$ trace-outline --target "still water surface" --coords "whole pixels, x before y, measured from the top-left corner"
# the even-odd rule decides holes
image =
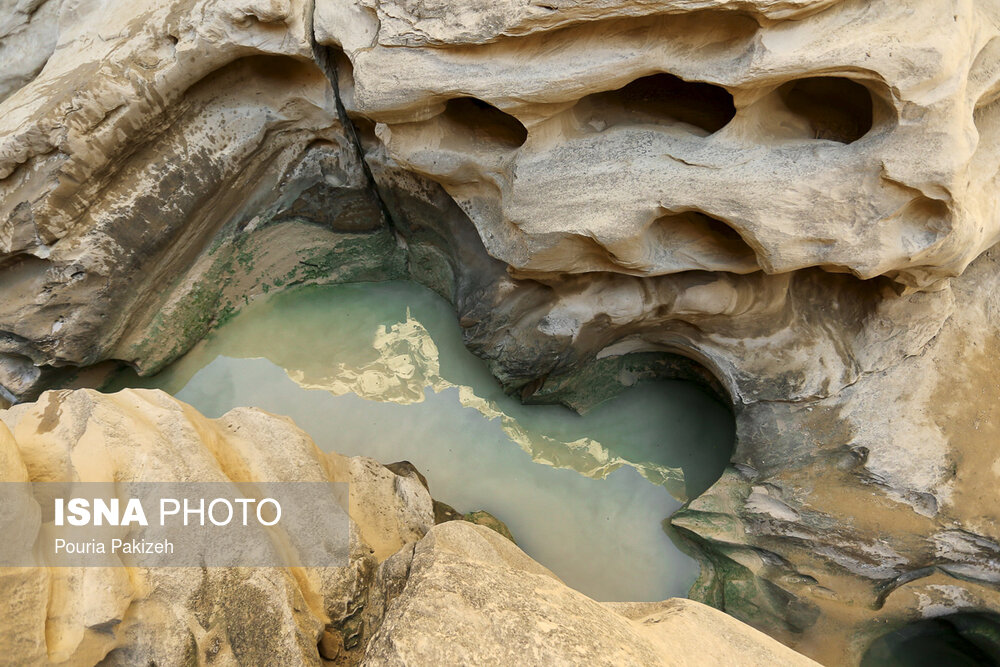
[[[116,386],[160,387],[214,418],[237,406],[253,406],[292,417],[324,450],[371,457],[385,463],[408,459],[428,478],[433,496],[464,512],[483,508],[507,523],[519,546],[573,587],[599,600],[656,600],[685,595],[697,574],[697,564],[676,548],[662,528],[663,520],[680,506],[687,493],[698,494],[721,474],[733,441],[733,419],[727,409],[695,385],[680,381],[643,382],[581,416],[561,406],[527,406],[504,394],[483,363],[462,346],[460,329],[450,305],[432,292],[408,281],[301,288],[260,300],[244,310],[165,371],[152,378],[122,377]]]

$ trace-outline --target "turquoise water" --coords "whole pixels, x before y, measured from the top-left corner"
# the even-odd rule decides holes
[[[254,406],[291,417],[326,451],[369,456],[385,463],[408,459],[428,478],[432,495],[463,512],[484,509],[506,522],[521,548],[572,586],[599,600],[653,600],[686,595],[697,574],[697,564],[678,550],[663,530],[661,522],[680,506],[687,490],[697,495],[723,471],[733,440],[733,420],[728,410],[694,384],[670,381],[641,383],[582,416],[560,406],[526,406],[504,394],[483,363],[462,346],[460,329],[450,305],[434,293],[411,282],[300,288],[255,302],[161,374],[151,378],[125,377],[118,386],[161,387],[214,418],[236,406]]]

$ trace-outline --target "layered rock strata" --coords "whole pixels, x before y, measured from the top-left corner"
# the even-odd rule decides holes
[[[562,400],[582,408],[640,377],[698,376],[732,401],[739,433],[731,471],[674,520],[705,564],[695,595],[826,661],[856,661],[874,633],[963,609],[999,610],[992,405],[998,395],[990,363],[996,330],[997,149],[999,10],[992,0],[938,6],[923,2],[830,0],[505,2],[184,0],[94,3],[48,1],[5,7],[0,22],[0,62],[15,61],[0,80],[0,382],[9,400],[30,399],[52,384],[93,382],[99,369],[123,363],[154,373],[252,298],[295,284],[408,277],[431,286],[454,302],[469,345],[507,387],[531,401]]]

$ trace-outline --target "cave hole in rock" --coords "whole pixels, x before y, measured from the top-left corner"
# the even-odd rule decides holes
[[[829,140],[845,144],[850,144],[860,139],[872,129],[874,120],[874,106],[872,94],[864,85],[843,77],[810,77],[787,82],[778,89],[777,94],[788,111],[802,119],[808,126],[809,138]]]
[[[717,132],[730,122],[736,114],[732,95],[722,87],[702,82],[690,82],[668,73],[659,73],[639,78],[616,90],[591,94],[581,99],[574,108],[578,121],[599,131],[611,126],[648,124],[661,125],[675,125],[681,123],[691,127],[698,134],[707,135]]]
[[[991,151],[1000,150],[1000,99],[993,99],[991,95],[989,100],[981,100],[974,111],[973,119],[979,136],[978,153],[987,153]]]
[[[519,546],[573,587],[599,600],[658,600],[687,594],[698,573],[698,564],[673,542],[663,523],[689,497],[699,495],[720,477],[731,457],[736,429],[729,398],[709,371],[683,357],[658,351],[622,354],[583,364],[571,374],[539,382],[529,393],[532,405],[506,393],[483,361],[466,349],[453,305],[433,291],[410,280],[295,287],[252,302],[161,373],[144,379],[127,370],[106,391],[127,386],[161,388],[213,418],[241,405],[290,416],[325,451],[368,456],[380,462],[411,461],[427,478],[432,496],[464,513],[484,509],[506,523]]]
[[[646,234],[648,252],[651,256],[646,263],[655,270],[671,273],[690,270],[726,271],[741,274],[751,273],[760,269],[756,252],[743,238],[739,232],[724,221],[698,211],[683,211],[668,213],[656,219]]]
[[[740,274],[752,273],[760,270],[757,253],[734,227],[719,219],[694,210],[668,212],[654,219],[642,233],[621,243],[602,243],[589,236],[579,235],[567,236],[563,243],[532,255],[532,269],[539,271],[560,271],[565,265],[565,256],[572,256],[578,266],[591,270],[638,275],[664,275],[698,270],[730,272]]]
[[[461,131],[481,142],[496,144],[509,149],[519,148],[527,141],[528,131],[519,120],[484,101],[473,97],[461,97],[448,100],[443,114],[444,118]]]
[[[949,615],[917,621],[879,637],[869,646],[860,663],[861,667],[1000,667],[1000,615],[986,612],[962,612]]]

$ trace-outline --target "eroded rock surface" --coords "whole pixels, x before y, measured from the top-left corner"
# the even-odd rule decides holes
[[[21,404],[0,414],[4,481],[156,482],[349,481],[352,490],[350,559],[347,568],[274,568],[5,568],[2,579],[6,607],[0,637],[10,664],[134,665],[143,664],[177,665],[205,661],[221,664],[319,664],[317,645],[323,633],[339,635],[346,657],[357,654],[366,638],[360,617],[378,562],[406,544],[419,540],[433,524],[432,502],[424,486],[399,477],[372,460],[320,453],[310,438],[287,419],[252,409],[238,409],[212,421],[160,391],[128,390],[112,395],[80,390],[45,393],[37,403]]]
[[[782,273],[813,266],[868,278],[886,274],[905,285],[924,286],[957,273],[997,239],[1000,225],[990,217],[996,202],[989,108],[997,92],[997,27],[990,21],[993,2],[966,3],[961,10],[917,2],[765,3],[612,2],[541,6],[526,2],[484,3],[449,11],[444,3],[376,1],[353,13],[331,12],[319,1],[317,32],[323,42],[344,47],[353,68],[346,104],[378,124],[375,132],[398,162],[441,183],[477,226],[489,252],[522,273],[612,272],[647,276],[695,270]]]
[[[979,259],[953,284],[957,299],[963,304],[920,354],[908,358],[881,373],[868,374],[832,398],[789,403],[766,401],[743,407],[738,420],[737,464],[708,492],[677,514],[672,521],[706,547],[708,558],[697,596],[742,616],[831,665],[845,658],[856,661],[874,638],[903,623],[963,610],[1000,610],[1000,541],[995,502],[1000,474],[996,451],[1000,418],[994,410],[1000,386],[994,360],[997,354],[1000,266],[995,248]],[[843,633],[845,644],[838,647],[824,638],[823,633]]]
[[[746,655],[758,661],[741,664],[814,664],[776,641],[704,605],[686,601],[608,608],[568,588],[499,533],[466,521],[450,521],[435,528],[431,496],[412,467],[400,475],[368,458],[324,454],[289,419],[242,407],[212,421],[161,391],[127,390],[109,396],[88,389],[44,393],[39,401],[0,412],[0,482],[168,482],[337,481],[350,483],[351,541],[347,567],[116,567],[2,568],[0,586],[5,605],[0,634],[4,665],[252,665],[395,664],[394,650],[416,651],[407,664],[461,665],[517,655],[533,656],[547,664],[616,663],[616,654],[642,665],[696,663],[673,657],[695,653],[691,629],[713,637],[713,650],[720,656]],[[490,637],[465,632],[483,624],[514,629],[516,634]],[[456,652],[456,633],[473,653]],[[457,597],[479,608],[451,604]],[[544,584],[545,596],[538,598],[535,584]]]
[[[383,224],[381,210],[365,183],[364,170],[342,124],[335,93],[322,67],[314,59],[309,2],[158,2],[66,3],[56,49],[40,74],[3,101],[3,125],[0,129],[0,254],[5,295],[0,316],[3,385],[15,396],[29,395],[56,366],[83,366],[117,358],[151,371],[185,350],[250,292],[279,284],[332,279],[331,273],[358,279],[383,277],[386,253],[396,242],[368,233]],[[288,249],[263,258],[256,274],[246,269],[263,253],[259,247]],[[361,256],[328,258],[362,248]],[[278,229],[272,223],[283,220],[291,223]]]
[[[252,298],[296,284],[409,277],[432,287],[453,301],[468,342],[506,387],[531,401],[562,400],[582,408],[639,378],[683,374],[701,378],[734,402],[739,437],[731,471],[674,521],[702,554],[705,570],[693,594],[828,662],[857,659],[874,632],[967,608],[997,610],[997,471],[993,467],[995,298],[1000,111],[1000,8],[995,0],[948,4],[903,0],[663,0],[449,2],[434,0],[155,0],[88,3],[51,1],[0,4],[0,100],[0,385],[9,400],[32,399],[46,386],[95,383],[122,362],[154,373]],[[661,359],[640,372],[615,373],[615,360],[638,353]],[[416,536],[391,533],[370,543],[382,555]]]
[[[317,15],[317,38],[344,48],[342,88],[346,109],[371,123],[369,163],[393,162],[442,186],[476,227],[488,253],[506,263],[505,308],[460,310],[474,349],[492,362],[497,375],[537,401],[556,396],[587,360],[637,352],[678,351],[710,368],[734,401],[739,436],[732,470],[672,521],[704,553],[703,577],[692,593],[830,664],[854,663],[874,636],[917,619],[968,609],[997,609],[995,472],[990,406],[1000,394],[985,350],[998,332],[994,296],[997,268],[992,250],[998,228],[996,176],[997,4],[969,2],[958,11],[916,3],[749,3],[735,8],[714,3],[606,3],[600,8],[520,3],[447,14],[427,4],[388,1],[351,14]]]
[[[553,574],[529,558],[511,542],[490,529],[465,522],[450,522],[434,527],[423,540],[400,551],[380,566],[375,590],[384,595],[386,612],[369,645],[362,665],[476,665],[495,664],[640,666],[645,665],[815,665],[812,661],[722,613],[694,601],[678,599],[657,603],[598,603],[562,584]]]

